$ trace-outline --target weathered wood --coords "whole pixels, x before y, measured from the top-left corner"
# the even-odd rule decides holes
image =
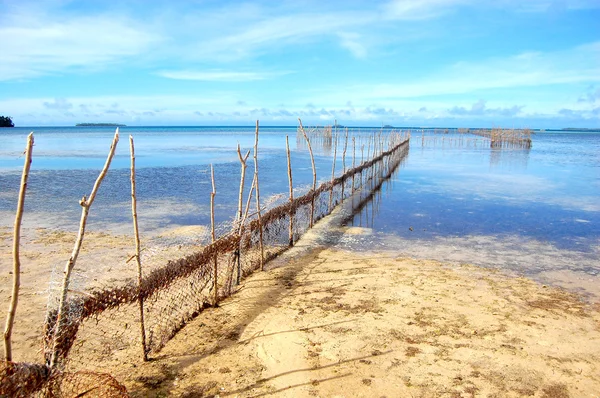
[[[344,147],[342,157],[342,162],[343,168],[342,175],[345,175],[346,171],[346,165],[345,160],[348,142],[348,128],[345,128],[345,136]],[[345,190],[346,181],[344,180],[342,181],[341,192],[341,200],[343,203]]]
[[[256,122],[255,136],[254,153],[255,179],[256,199],[257,213],[259,228],[259,237],[260,259],[260,265],[261,271],[264,270],[264,254],[263,233],[263,229],[261,215],[260,201],[259,180],[258,155],[259,124],[258,119]]]
[[[138,287],[138,299],[140,318],[140,333],[142,352],[142,357],[144,362],[148,361],[148,351],[146,345],[146,340],[144,314],[144,301],[142,295],[140,294],[143,277],[141,259],[141,248],[138,223],[137,210],[136,185],[135,174],[135,153],[133,136],[129,135],[130,147],[131,167],[130,171],[132,207],[132,214],[134,231],[135,251],[135,256],[137,265]]]
[[[14,225],[13,242],[13,282],[11,296],[4,333],[4,338],[5,358],[7,362],[12,362],[12,332],[18,304],[20,285],[20,235],[22,220],[25,197],[27,185],[32,159],[32,150],[34,142],[33,132],[28,135],[25,153],[25,158],[17,204],[17,208]]]
[[[354,136],[352,137],[353,149],[352,168],[353,169],[355,168],[356,148],[356,141]],[[352,189],[351,191],[353,195],[355,191],[355,174],[357,173],[352,173]]]
[[[243,212],[243,195],[245,182],[245,178],[247,165],[247,160],[250,154],[250,150],[249,149],[243,157],[241,153],[240,145],[238,143],[237,152],[238,156],[241,166],[241,171],[239,192],[238,199],[238,211],[236,217],[237,229],[241,231]],[[235,259],[237,267],[236,283],[238,286],[241,281],[241,248],[239,247],[235,254]]]
[[[290,204],[294,203],[293,202],[293,182],[292,175],[291,156],[289,144],[289,138],[286,134],[286,143],[287,163],[289,186],[289,196]],[[292,206],[289,215],[289,247],[293,246],[294,242],[294,233],[293,229],[294,225],[295,210]]]
[[[332,165],[331,186],[329,194],[329,206],[328,211],[330,214],[332,210],[333,200],[334,181],[335,177],[335,169],[337,153],[337,146],[338,138],[337,133],[334,137],[334,151]]]
[[[212,164],[210,165],[211,175],[212,189],[210,197],[211,224],[211,243],[215,243],[216,239],[215,230],[214,203],[215,198],[216,194],[216,188],[214,174],[214,169]],[[218,306],[218,257],[216,252],[213,258],[213,291],[214,295],[213,304],[214,307]]]
[[[63,326],[66,307],[66,302],[69,286],[71,273],[76,264],[77,259],[83,242],[87,220],[90,208],[95,198],[100,185],[107,173],[114,155],[119,139],[119,130],[117,127],[109,152],[106,162],[97,179],[88,198],[84,196],[79,202],[82,208],[82,212],[81,216],[79,229],[72,253],[65,266],[63,281],[56,322],[55,326],[54,341],[54,346],[52,352],[50,363],[51,368],[57,367],[59,359],[57,349],[57,345]]]
[[[312,169],[313,175],[313,184],[312,189],[313,195],[316,191],[316,184],[317,180],[316,175],[316,170],[312,148],[310,141],[303,127],[302,122],[300,118],[298,118],[301,131],[307,143],[311,160]],[[311,212],[309,222],[309,227],[312,228],[314,223],[314,195],[311,201]]]

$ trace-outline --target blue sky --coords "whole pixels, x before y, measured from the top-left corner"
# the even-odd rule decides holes
[[[263,125],[295,125],[299,116],[308,124],[331,124],[335,118],[343,125],[368,125],[476,127],[487,126],[549,128],[600,126],[600,0],[502,0],[282,1],[248,2],[224,1],[48,1],[0,0],[0,115],[10,115],[18,126],[72,125],[79,122],[117,122],[132,125],[250,125],[258,118]]]

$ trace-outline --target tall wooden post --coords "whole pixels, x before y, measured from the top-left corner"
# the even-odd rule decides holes
[[[259,229],[259,236],[260,258],[260,265],[261,271],[264,270],[264,257],[263,234],[263,230],[261,214],[260,202],[259,179],[258,156],[258,149],[259,127],[259,122],[257,119],[256,124],[255,134],[254,155],[255,177],[256,201],[257,210]]]
[[[243,195],[245,182],[245,178],[247,163],[246,163],[250,153],[249,149],[243,157],[241,153],[240,145],[238,143],[237,152],[238,156],[241,166],[241,172],[239,192],[238,199],[238,211],[236,216],[237,220],[237,230],[241,232],[243,212]],[[235,254],[235,259],[237,267],[236,283],[238,286],[241,281],[241,248],[239,245]]]
[[[346,182],[345,178],[346,170],[346,165],[345,160],[348,142],[348,128],[346,128],[345,131],[345,136],[344,147],[342,156],[342,160],[343,168],[342,175],[344,176],[342,180],[341,199],[342,203],[344,199],[345,188]]]
[[[216,193],[216,188],[214,176],[214,169],[212,164],[210,165],[211,175],[212,189],[210,197],[211,224],[211,243],[214,244],[216,240],[215,227],[215,215],[214,204]],[[218,304],[218,255],[219,254],[215,253],[213,259],[213,288],[214,294],[213,305],[215,308]]]
[[[55,368],[58,364],[58,354],[59,342],[64,324],[64,319],[65,315],[67,294],[70,282],[70,278],[72,271],[75,266],[84,238],[86,225],[89,212],[101,183],[107,173],[114,155],[119,138],[119,130],[117,127],[109,152],[106,162],[94,185],[90,194],[89,198],[83,197],[79,202],[82,208],[82,212],[81,216],[79,229],[72,253],[65,266],[63,282],[56,321],[54,337],[54,344],[50,361],[50,367]]]
[[[286,134],[286,142],[287,164],[288,171],[289,189],[290,210],[289,219],[289,247],[293,246],[294,242],[294,235],[293,231],[295,214],[295,209],[293,206],[293,182],[292,177],[291,156],[289,144],[289,139]]]
[[[20,186],[14,225],[13,244],[13,282],[11,296],[4,333],[5,360],[8,362],[12,361],[12,342],[11,338],[16,311],[18,303],[18,299],[20,287],[20,235],[23,212],[26,191],[30,168],[32,160],[32,150],[34,142],[33,132],[28,135],[25,153],[25,159]]]
[[[142,279],[142,267],[140,253],[141,253],[138,223],[137,210],[136,188],[135,171],[135,154],[133,137],[130,134],[129,138],[130,144],[131,168],[130,178],[131,182],[132,214],[134,231],[135,255],[137,265],[138,287],[138,298],[140,318],[140,330],[142,353],[143,361],[148,361],[148,354],[146,344],[146,340],[144,316],[144,301],[141,293]]]
[[[309,223],[310,228],[312,228],[314,223],[314,206],[316,187],[317,178],[316,177],[316,170],[313,153],[310,141],[304,129],[300,118],[298,118],[300,126],[300,129],[307,143],[311,160],[313,176],[312,196],[311,203],[311,211]]]
[[[337,133],[334,137],[334,150],[332,166],[331,185],[329,196],[329,206],[328,211],[330,214],[332,210],[333,200],[333,194],[334,188],[333,184],[335,177],[335,169],[337,153],[337,146],[338,138]]]
[[[356,142],[355,138],[357,138],[353,136],[352,138],[353,148],[352,168],[354,170],[356,166],[355,167],[356,149]],[[353,195],[355,191],[355,172],[353,172],[352,175],[352,189],[351,191]]]

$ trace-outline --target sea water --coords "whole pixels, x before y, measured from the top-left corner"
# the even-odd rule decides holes
[[[545,282],[556,283],[600,298],[600,205],[600,134],[587,132],[539,132],[533,135],[532,148],[490,148],[489,142],[472,135],[426,133],[424,137],[417,131],[412,136],[409,157],[374,201],[355,216],[350,225],[367,227],[371,234],[346,239],[345,245],[352,247],[368,246],[393,250],[412,257],[428,258],[495,267],[534,277]]]
[[[570,287],[598,284],[600,248],[600,134],[585,132],[537,132],[531,148],[491,148],[484,138],[451,130],[448,134],[413,129],[408,158],[372,202],[356,215],[348,225],[362,227],[363,234],[346,236],[339,244],[346,247],[388,249],[411,256],[490,266],[562,282]],[[139,216],[142,230],[147,233],[174,225],[207,225],[210,221],[210,164],[214,165],[217,188],[216,203],[216,222],[231,220],[237,207],[240,167],[236,148],[239,143],[243,154],[254,146],[254,127],[122,127],[115,158],[90,213],[90,228],[130,233],[129,134],[135,138]],[[27,133],[34,130],[35,144],[25,208],[24,225],[76,230],[81,210],[77,201],[89,193],[106,158],[115,129],[108,127],[5,128],[0,131],[0,226],[10,226],[13,222]],[[303,141],[296,133],[296,127],[261,127],[259,143],[260,187],[262,199],[286,197],[288,190],[285,137],[290,138],[294,186],[305,193],[312,181],[310,159]],[[331,177],[332,148],[315,147],[318,179],[323,182]],[[246,192],[250,186],[254,167],[251,152],[246,179]],[[341,146],[337,154],[336,170],[338,175],[342,169]],[[351,151],[349,147],[346,167],[350,165]],[[363,129],[364,135],[375,129]]]

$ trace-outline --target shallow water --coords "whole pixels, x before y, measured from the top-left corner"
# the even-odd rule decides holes
[[[399,250],[411,256],[472,263],[500,268],[543,279],[550,273],[570,271],[570,285],[590,285],[590,278],[597,283],[600,268],[600,134],[544,132],[534,135],[532,149],[490,149],[480,141],[477,147],[474,142],[459,144],[460,137],[455,134],[426,136],[422,142],[420,134],[413,134],[409,158],[377,197],[351,221],[350,225],[367,227],[367,235],[350,238],[345,244],[354,247],[366,246]],[[588,292],[600,297],[600,288],[587,288]]]
[[[351,225],[366,227],[364,234],[343,238],[342,246],[396,250],[408,255],[497,267],[543,279],[568,274],[570,288],[598,284],[600,249],[600,133],[548,132],[535,134],[532,149],[492,149],[482,137],[458,134],[451,130],[449,134],[413,131],[409,154],[403,165],[369,204],[350,221]],[[240,168],[235,147],[239,142],[244,152],[254,145],[254,127],[123,127],[115,160],[91,210],[90,228],[130,233],[130,212],[128,135],[133,134],[136,145],[137,181],[140,221],[143,232],[151,233],[167,226],[209,224],[210,183],[209,164],[214,163],[217,183],[216,222],[231,220],[236,209]],[[25,225],[76,230],[80,212],[79,199],[90,191],[97,174],[104,164],[114,128],[35,128],[34,156],[26,204]],[[284,136],[290,136],[294,182],[299,192],[308,189],[312,176],[309,157],[302,140],[296,142],[296,127],[260,128],[259,154],[261,198],[265,201],[274,195],[280,195],[277,200],[286,200],[288,188]],[[0,129],[0,225],[9,226],[13,220],[26,134],[30,128]],[[315,145],[318,180],[328,180],[331,175],[332,148]],[[254,166],[250,154],[246,190],[250,185]],[[337,156],[336,171],[341,172],[341,147]],[[359,144],[356,157],[362,157]]]

